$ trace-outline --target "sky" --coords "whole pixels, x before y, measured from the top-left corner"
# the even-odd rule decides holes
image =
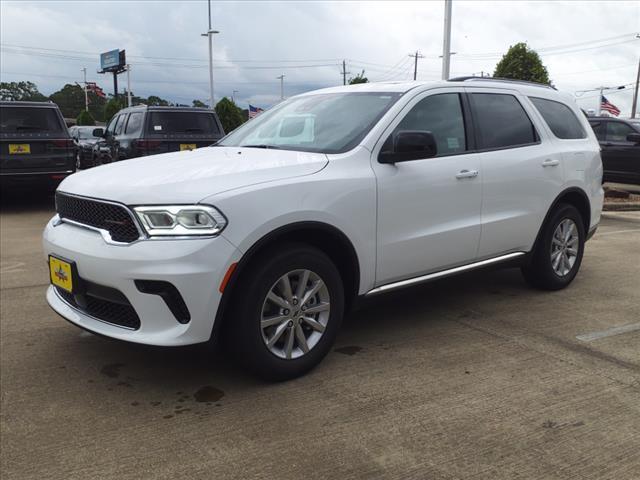
[[[409,56],[417,51],[424,57],[418,60],[417,80],[438,80],[441,76],[444,0],[420,1],[386,1],[358,2],[336,1],[228,2],[212,1],[213,28],[221,32],[214,37],[214,76],[216,101],[223,96],[232,97],[244,109],[248,103],[266,108],[280,100],[280,75],[284,74],[284,96],[288,97],[304,91],[342,84],[342,60],[351,78],[363,70],[370,81],[412,80],[414,63]],[[207,1],[0,1],[0,77],[2,81],[32,80],[44,94],[50,94],[67,83],[82,82],[82,68],[87,67],[87,80],[96,82],[111,94],[113,90],[112,76],[98,74],[100,52],[125,48],[131,68],[131,91],[138,96],[154,95],[188,105],[195,99],[208,101],[208,40],[200,35],[208,29]],[[598,94],[593,88],[626,86],[622,89],[605,91],[606,98],[622,110],[622,115],[629,117],[640,52],[640,1],[498,1],[494,2],[453,0],[451,76],[490,73],[509,46],[522,41],[539,52],[556,88],[575,94],[578,104],[586,109],[598,107]],[[119,89],[126,85],[126,75],[119,75]]]

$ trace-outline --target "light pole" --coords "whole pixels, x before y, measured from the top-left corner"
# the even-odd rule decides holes
[[[445,0],[444,27],[443,45],[442,80],[448,80],[450,75],[450,66],[451,46],[451,28],[452,6],[452,0]]]
[[[128,107],[131,107],[132,105],[131,85],[130,82],[130,73],[131,67],[128,63],[126,66],[127,76],[127,93]]]
[[[84,77],[84,87],[85,105],[85,111],[88,111],[88,95],[87,90],[86,67],[82,68],[81,71],[83,71]]]
[[[235,95],[240,92],[237,90],[233,90],[232,93],[232,101],[235,105]]]
[[[219,31],[210,29],[205,33],[201,34],[201,36],[208,37],[209,55],[209,73],[210,95],[210,108],[213,109],[214,107],[214,91],[213,68],[213,35],[220,33]]]
[[[281,75],[277,77],[276,78],[280,80],[281,100],[285,99],[284,98],[284,88],[283,83],[285,76],[284,74]]]

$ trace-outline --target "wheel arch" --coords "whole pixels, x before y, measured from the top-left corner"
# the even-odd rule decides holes
[[[217,332],[222,326],[237,284],[242,275],[259,256],[278,242],[296,242],[305,243],[315,247],[324,252],[333,261],[343,280],[345,295],[345,311],[350,308],[358,294],[360,281],[360,263],[355,247],[346,234],[336,227],[327,223],[316,221],[300,221],[281,226],[264,235],[259,239],[244,253],[231,274],[224,290],[216,315],[212,335],[212,339],[218,337]]]
[[[548,209],[544,219],[539,228],[532,250],[533,251],[537,245],[542,234],[542,232],[550,217],[559,204],[563,203],[572,205],[578,210],[583,220],[585,234],[589,232],[591,217],[591,207],[589,198],[585,191],[578,187],[569,187],[558,194]]]

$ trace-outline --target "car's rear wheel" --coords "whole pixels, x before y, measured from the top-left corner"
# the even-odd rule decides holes
[[[301,244],[288,244],[280,249],[271,251],[252,264],[249,271],[245,271],[234,289],[232,314],[227,319],[229,330],[227,345],[244,365],[261,377],[273,380],[286,380],[303,374],[318,364],[331,348],[342,320],[344,307],[344,294],[341,276],[333,263],[321,250]]]
[[[580,267],[584,250],[585,232],[583,220],[579,212],[573,205],[561,204],[556,209],[544,226],[534,250],[530,264],[522,269],[523,274],[528,283],[538,288],[549,290],[556,290],[564,288],[573,281]]]
[[[76,170],[80,170],[84,168],[84,165],[82,159],[82,154],[79,152],[77,152],[76,155]]]

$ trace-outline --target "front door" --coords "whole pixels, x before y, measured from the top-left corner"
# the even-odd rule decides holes
[[[476,154],[466,153],[471,149],[462,94],[455,89],[445,88],[422,93],[412,99],[385,132],[373,152],[372,164],[377,180],[378,195],[377,260],[376,285],[381,285],[473,262],[476,257],[480,234],[481,180],[480,163]],[[393,135],[402,130],[416,130],[429,131],[435,136],[438,152],[436,157],[383,165],[377,161],[378,153]]]

